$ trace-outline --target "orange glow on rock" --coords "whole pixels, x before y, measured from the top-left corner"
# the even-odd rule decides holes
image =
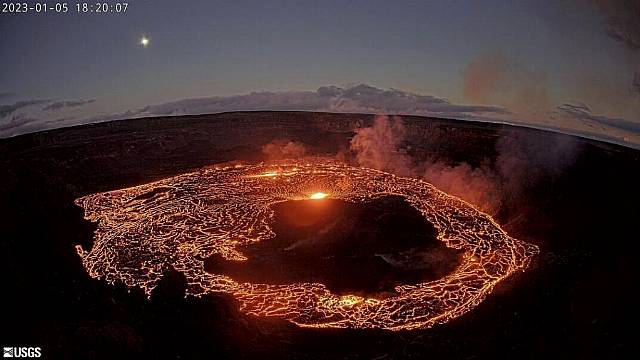
[[[205,169],[130,188],[89,195],[75,200],[84,210],[86,219],[97,223],[93,246],[90,250],[75,246],[85,269],[91,277],[142,288],[149,297],[166,270],[172,268],[184,274],[188,283],[186,294],[197,297],[212,293],[225,293],[234,296],[244,314],[285,319],[300,326],[323,328],[379,328],[393,330],[424,328],[443,323],[467,313],[483,301],[498,283],[517,271],[523,271],[538,251],[537,247],[511,237],[488,215],[462,200],[444,193],[422,180],[400,177],[373,169],[354,167],[328,160],[314,163],[285,162],[279,165],[278,176],[273,176],[274,168],[263,164]],[[274,238],[272,205],[285,201],[324,198],[328,195],[337,200],[362,202],[388,195],[401,196],[435,227],[438,239],[447,246],[464,252],[463,261],[454,272],[434,281],[395,287],[396,295],[381,299],[335,294],[319,283],[295,283],[279,285],[238,282],[226,275],[205,272],[203,259],[218,254],[229,261],[246,261],[241,246]],[[308,209],[310,214],[321,211],[326,202],[320,202]],[[313,192],[322,188],[326,193]]]
[[[327,193],[321,192],[317,192],[312,194],[311,194],[309,198],[313,200],[317,200],[326,198],[328,195]]]

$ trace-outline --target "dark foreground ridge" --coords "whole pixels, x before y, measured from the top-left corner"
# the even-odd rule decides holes
[[[273,284],[287,284],[304,282],[325,284],[330,291],[339,294],[353,294],[365,297],[384,298],[394,293],[397,285],[415,284],[437,279],[454,271],[460,263],[460,254],[436,239],[436,229],[416,210],[399,197],[388,196],[365,203],[352,203],[334,199],[291,201],[280,203],[274,206],[275,216],[273,227],[276,237],[239,249],[248,257],[247,261],[226,261],[216,254],[205,262],[205,269],[211,273],[227,275],[237,281],[243,282]]]
[[[463,161],[476,167],[483,161],[499,161],[495,143],[504,138],[523,145],[523,156],[512,159],[510,165],[531,180],[541,164],[526,160],[546,151],[555,140],[574,142],[581,146],[570,166],[528,183],[517,193],[509,193],[497,219],[511,235],[539,246],[541,251],[528,271],[501,284],[481,305],[458,319],[432,329],[403,332],[302,329],[284,322],[241,316],[233,299],[223,296],[184,298],[185,278],[169,269],[149,302],[142,293],[89,278],[74,250],[76,243],[90,249],[94,226],[84,220],[73,200],[83,195],[145,183],[218,162],[261,160],[261,147],[277,138],[303,142],[311,154],[334,154],[347,148],[356,128],[371,125],[374,116],[283,112],[257,112],[123,121],[57,130],[0,140],[0,260],[3,301],[2,346],[42,346],[43,358],[217,358],[450,358],[454,359],[497,358],[623,358],[635,352],[637,339],[631,330],[637,326],[631,315],[636,307],[637,249],[637,207],[639,203],[640,151],[546,132],[515,127],[414,117],[404,118],[409,136],[405,148],[416,161],[433,158],[452,163]]]

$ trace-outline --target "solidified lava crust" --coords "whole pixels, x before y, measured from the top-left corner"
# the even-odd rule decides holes
[[[184,274],[188,280],[187,294],[194,296],[220,292],[229,294],[236,298],[242,312],[253,315],[278,317],[306,327],[409,329],[430,327],[462,315],[477,306],[492,290],[496,284],[514,272],[525,270],[531,258],[539,251],[537,247],[510,237],[490,217],[464,201],[444,193],[422,180],[400,177],[382,171],[350,166],[329,160],[318,160],[311,162],[285,162],[278,164],[241,165],[209,168],[130,188],[94,194],[77,199],[76,204],[84,208],[86,219],[97,223],[93,247],[89,250],[75,246],[89,275],[113,283],[120,281],[131,287],[141,287],[149,296],[167,269],[172,268]],[[433,225],[438,233],[437,238],[447,246],[464,252],[463,261],[452,273],[434,281],[395,287],[397,295],[383,299],[365,298],[354,295],[335,295],[320,283],[297,283],[282,285],[240,283],[225,275],[207,273],[204,268],[204,259],[217,254],[230,261],[246,261],[245,257],[238,248],[275,237],[271,226],[274,216],[273,205],[285,201],[331,198],[352,202],[365,202],[388,195],[402,197]]]

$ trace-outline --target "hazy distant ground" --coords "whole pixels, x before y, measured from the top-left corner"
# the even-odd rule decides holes
[[[210,115],[118,121],[49,131],[0,140],[0,259],[5,309],[2,325],[2,344],[42,346],[45,358],[112,358],[130,356],[145,358],[365,358],[558,358],[623,358],[635,348],[636,339],[627,330],[635,325],[628,311],[636,306],[634,280],[640,275],[636,266],[637,243],[636,208],[640,200],[640,150],[532,129],[504,125],[404,116],[402,128],[390,120],[376,122],[373,115],[293,112],[243,112]],[[89,278],[75,251],[76,243],[90,249],[94,225],[83,220],[82,210],[72,202],[83,195],[145,183],[212,164],[229,161],[260,161],[281,156],[333,155],[345,161],[393,168],[397,172],[409,172],[487,206],[510,235],[541,247],[529,270],[504,281],[479,307],[450,323],[425,330],[398,332],[301,329],[284,322],[241,316],[233,300],[225,297],[183,298],[184,277],[169,270],[150,301],[140,292]],[[367,149],[385,157],[366,158]]]

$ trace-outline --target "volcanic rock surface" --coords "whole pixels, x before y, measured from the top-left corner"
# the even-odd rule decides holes
[[[442,326],[404,333],[303,329],[277,320],[248,319],[239,313],[233,298],[222,296],[183,298],[187,282],[182,274],[168,270],[149,302],[142,292],[111,285],[88,277],[74,248],[78,244],[90,250],[96,225],[83,220],[83,212],[73,201],[85,195],[143,184],[223,161],[261,161],[261,146],[279,138],[304,143],[312,154],[333,154],[346,150],[356,128],[372,125],[372,115],[281,112],[256,112],[118,121],[49,131],[0,140],[0,234],[3,294],[3,344],[35,344],[42,346],[47,357],[66,358],[173,358],[252,357],[343,358],[357,355],[364,358],[557,358],[623,358],[634,351],[636,340],[632,332],[635,295],[637,240],[637,206],[640,202],[640,153],[636,150],[585,139],[519,127],[416,117],[403,117],[409,134],[406,145],[408,154],[417,161],[435,158],[452,164],[463,162],[479,167],[483,162],[505,161],[495,144],[504,139],[527,145],[509,165],[529,179],[519,192],[509,192],[496,219],[513,236],[539,246],[541,252],[528,271],[497,287],[489,298],[469,313]],[[534,177],[541,165],[527,161],[559,139],[581,146],[569,166],[554,169],[555,176]]]

